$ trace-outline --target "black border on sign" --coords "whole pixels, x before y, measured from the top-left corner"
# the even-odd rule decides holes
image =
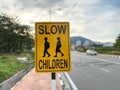
[[[65,71],[69,72],[71,69],[71,64],[70,51],[70,23],[68,22],[35,22],[35,65],[34,63],[36,72],[67,72]],[[49,23],[54,24],[67,24],[68,26],[68,47],[69,61],[69,68],[66,70],[52,70],[54,69],[50,70],[43,70],[45,71],[41,70],[42,71],[37,70],[37,24],[51,24]]]

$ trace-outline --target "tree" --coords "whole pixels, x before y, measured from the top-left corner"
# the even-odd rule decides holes
[[[119,34],[115,42],[114,46],[116,50],[120,50],[120,34]]]
[[[33,46],[33,39],[29,32],[30,32],[30,27],[27,25],[21,25],[21,24],[16,22],[14,18],[9,17],[9,16],[4,14],[0,14],[0,52],[7,53],[12,52],[10,51],[15,52],[18,50],[22,51],[26,50],[30,50]]]

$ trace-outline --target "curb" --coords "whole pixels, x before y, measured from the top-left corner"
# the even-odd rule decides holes
[[[20,84],[20,82],[26,78],[28,73],[29,73],[30,70],[16,83],[10,90],[14,90],[15,87],[19,84]]]
[[[75,84],[70,77],[67,72],[63,72],[65,73],[60,73],[60,74],[62,78],[61,78],[63,82],[62,89],[63,90],[78,90],[78,89]]]
[[[61,79],[63,84],[60,86],[62,86],[62,90],[72,90],[70,85],[64,73],[60,73],[60,79]]]
[[[101,56],[105,56],[113,58],[120,58],[120,55],[112,55],[102,54],[98,54]]]
[[[99,54],[97,55],[104,56],[114,58],[118,58],[119,60],[120,56],[120,55],[116,55],[104,54]],[[86,53],[80,52],[81,53],[85,54]]]
[[[34,64],[32,63],[35,61],[29,62],[30,65],[26,68],[27,69],[22,70],[14,75],[8,79],[1,83],[0,84],[0,90],[10,90],[21,78],[33,68]]]
[[[60,84],[62,88],[62,90],[64,90],[65,84],[64,85],[63,81],[61,77],[61,74],[58,73],[58,77],[60,81]]]

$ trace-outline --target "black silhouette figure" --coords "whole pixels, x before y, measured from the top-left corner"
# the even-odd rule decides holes
[[[50,45],[48,41],[47,42],[48,38],[46,37],[43,39],[45,40],[44,47],[44,55],[41,57],[45,57],[47,53],[49,58],[50,54],[49,54],[48,50],[50,47]]]
[[[61,46],[61,41],[60,37],[57,37],[57,41],[56,50],[56,55],[53,57],[57,57],[57,53],[60,53],[62,57],[63,56],[65,55],[61,52],[61,50],[60,49],[62,45]]]

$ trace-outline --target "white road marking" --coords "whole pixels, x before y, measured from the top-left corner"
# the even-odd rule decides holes
[[[95,58],[91,57],[81,55],[83,56],[81,56],[78,54],[74,54],[73,52],[73,54],[78,56],[83,57],[90,59],[95,59],[95,60],[107,62],[116,64],[120,65],[120,63],[118,62],[105,60],[103,59],[93,57]]]
[[[83,63],[86,61],[79,61]]]
[[[88,64],[92,67],[96,67],[92,64]]]
[[[101,69],[101,70],[106,72],[110,72],[108,69],[100,68],[97,69]],[[98,68],[92,64],[88,64],[92,67],[94,68]]]
[[[109,70],[102,68],[100,69],[106,72],[111,72]]]
[[[120,63],[118,62],[108,61],[103,59],[93,58],[94,59],[99,60],[97,61],[102,61],[112,63],[120,65]]]
[[[78,90],[77,86],[76,86],[68,74],[68,73],[65,72],[64,74],[67,78],[72,88],[72,90]]]
[[[120,65],[120,63],[119,62],[111,61],[103,59],[93,57],[83,56],[85,55],[80,56],[79,54],[73,54],[81,57],[89,58],[87,59],[93,59],[94,61],[94,59],[98,61],[102,61],[104,62],[113,63],[119,65]],[[107,72],[107,73],[111,72],[107,69],[103,68],[98,68],[101,69],[103,71]],[[95,68],[97,67],[92,64],[89,64],[90,66]]]

